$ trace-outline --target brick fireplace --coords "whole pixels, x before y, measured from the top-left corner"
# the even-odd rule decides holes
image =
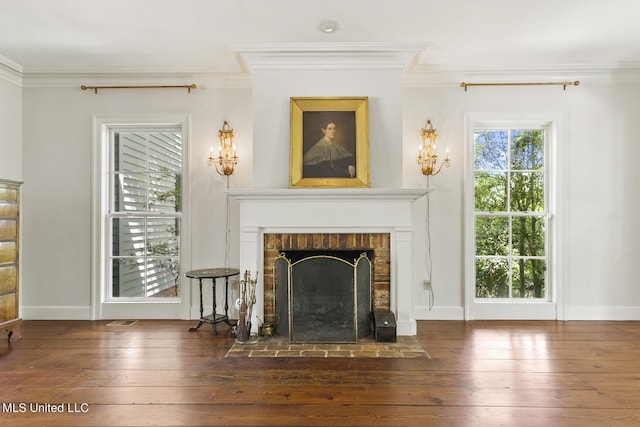
[[[297,250],[317,250],[321,251],[338,250],[369,250],[373,252],[372,262],[373,266],[372,285],[373,309],[390,309],[390,233],[266,233],[264,237],[264,271],[263,275],[264,293],[264,322],[274,322],[274,263],[279,254],[284,251]]]
[[[412,294],[416,280],[412,277],[413,251],[413,202],[427,193],[427,189],[382,189],[378,188],[338,189],[263,189],[227,190],[228,196],[239,203],[240,252],[239,267],[241,271],[258,272],[258,281],[254,311],[256,317],[269,320],[273,314],[273,264],[271,260],[279,250],[318,246],[331,248],[350,247],[370,247],[376,251],[374,266],[374,307],[389,308],[396,314],[398,335],[416,335],[416,323],[413,315]],[[259,321],[254,318],[253,329],[257,328]]]

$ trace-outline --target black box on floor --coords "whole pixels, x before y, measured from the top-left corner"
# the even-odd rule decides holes
[[[388,310],[374,310],[373,315],[373,323],[375,340],[378,342],[396,342],[397,336],[396,329],[397,329],[395,316],[394,313]]]

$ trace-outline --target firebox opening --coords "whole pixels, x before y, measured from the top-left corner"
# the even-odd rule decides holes
[[[293,250],[281,253],[274,265],[275,293],[276,297],[277,333],[293,342],[355,342],[371,333],[370,318],[372,303],[372,250]]]

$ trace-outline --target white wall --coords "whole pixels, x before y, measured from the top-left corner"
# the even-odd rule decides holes
[[[369,100],[369,127],[370,177],[371,187],[401,187],[402,151],[402,73],[399,68],[390,70],[258,70],[253,73],[254,147],[254,166],[253,185],[257,188],[287,188],[289,181],[289,149],[290,97],[357,96],[367,96]]]
[[[29,87],[24,89],[24,105],[25,127],[23,145],[24,164],[22,290],[23,318],[87,318],[91,301],[90,289],[91,219],[91,114],[133,115],[170,113],[191,114],[191,199],[193,203],[191,229],[191,264],[193,269],[224,265],[224,241],[225,196],[222,191],[227,182],[206,164],[209,148],[216,145],[218,130],[226,119],[234,127],[240,158],[236,173],[232,176],[230,186],[248,186],[251,164],[242,155],[250,151],[252,136],[251,113],[251,91],[247,89],[225,89],[200,87],[189,94],[181,90],[136,90],[102,91],[97,94],[81,91],[79,82],[75,86],[55,87]],[[231,263],[237,263],[237,237],[232,240]],[[197,301],[197,292],[193,292],[193,301]]]
[[[568,315],[572,318],[640,319],[640,281],[634,267],[640,258],[640,229],[638,225],[640,202],[640,171],[636,163],[640,155],[640,84],[624,82],[614,86],[596,85],[581,92],[570,106],[569,124],[570,138],[568,153],[569,164],[567,169],[568,181]]]
[[[17,181],[22,181],[22,127],[23,123],[22,102],[22,88],[17,84],[4,79],[0,75],[0,179],[7,179]]]
[[[410,87],[393,89],[400,77],[396,72],[378,70],[364,77],[355,73],[327,75],[319,79],[317,74],[261,72],[254,75],[254,88],[199,88],[190,94],[179,91],[103,91],[97,95],[72,87],[28,87],[24,89],[24,131],[22,144],[0,141],[0,165],[12,178],[23,178],[23,301],[25,317],[58,311],[68,318],[81,318],[90,303],[91,114],[190,113],[192,118],[191,173],[192,203],[192,268],[223,264],[224,256],[224,181],[204,163],[223,120],[229,120],[235,131],[241,161],[230,182],[233,188],[265,187],[283,188],[288,186],[289,96],[367,95],[370,99],[371,187],[422,187],[426,184],[414,161],[421,128],[428,117],[440,131],[439,147],[450,146],[452,167],[431,180],[431,224],[432,228],[434,308],[428,311],[428,296],[420,282],[426,273],[424,265],[424,200],[416,204],[416,258],[414,262],[414,295],[415,317],[439,319],[462,318],[464,272],[463,268],[464,112],[523,110],[566,111],[566,175],[567,213],[566,319],[640,319],[640,285],[632,268],[640,257],[640,233],[636,219],[640,214],[639,169],[634,165],[639,156],[640,83],[583,82],[578,88],[471,88],[466,92],[455,85],[438,87]],[[20,91],[0,81],[0,123],[10,125],[0,129],[2,137],[20,140],[20,115],[7,106],[20,102]],[[237,223],[232,216],[232,264],[237,261]]]
[[[450,146],[452,166],[431,180],[431,224],[432,236],[434,308],[428,311],[429,295],[418,281],[427,274],[424,263],[416,259],[414,272],[415,284],[416,318],[462,318],[460,308],[464,303],[463,239],[464,158],[464,113],[490,111],[558,111],[566,113],[566,262],[565,275],[566,319],[640,319],[640,280],[633,269],[640,256],[640,228],[637,222],[640,205],[640,170],[635,164],[640,155],[640,102],[640,83],[626,82],[584,81],[579,87],[571,87],[564,91],[559,87],[502,87],[470,88],[467,93],[459,87],[406,88],[404,103],[404,138],[406,146],[413,145],[405,160],[419,176],[414,158],[420,131],[426,118],[431,118],[440,133],[439,147]],[[424,201],[415,211],[424,212]],[[414,177],[407,177],[404,182],[415,181]]]

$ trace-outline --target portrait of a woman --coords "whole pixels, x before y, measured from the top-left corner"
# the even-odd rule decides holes
[[[356,171],[356,158],[354,154],[355,142],[355,113],[349,112],[305,112],[303,122],[303,178],[354,178]]]

